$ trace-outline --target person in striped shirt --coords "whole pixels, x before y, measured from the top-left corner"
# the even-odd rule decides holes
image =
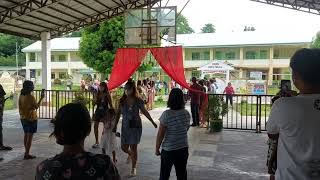
[[[185,108],[185,103],[182,90],[175,87],[170,93],[168,101],[168,105],[169,109],[163,112],[160,118],[160,125],[157,137],[156,146],[156,150],[155,154],[159,156],[161,155],[161,159],[160,180],[167,180],[169,179],[172,166],[175,166],[177,180],[187,180],[187,163],[189,154],[188,151],[188,137],[187,135],[190,125],[189,125],[191,117],[189,113]],[[160,152],[160,146],[162,147],[161,154]]]

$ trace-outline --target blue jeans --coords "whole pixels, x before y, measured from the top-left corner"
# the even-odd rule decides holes
[[[199,126],[199,105],[197,104],[191,103],[191,111],[193,123],[191,124]]]

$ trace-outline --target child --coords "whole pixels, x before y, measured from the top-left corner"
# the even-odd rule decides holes
[[[116,139],[116,135],[112,130],[115,125],[115,110],[113,109],[108,109],[105,117],[103,120],[104,127],[103,130],[101,140],[102,153],[110,155],[112,152],[112,158],[114,163],[118,162],[117,161],[116,156],[116,148],[117,144]]]

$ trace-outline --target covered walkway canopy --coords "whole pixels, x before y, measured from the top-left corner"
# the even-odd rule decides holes
[[[0,32],[33,39],[41,39],[42,43],[42,84],[45,89],[51,89],[51,81],[50,44],[48,40],[79,29],[83,27],[98,23],[113,17],[123,14],[126,10],[140,8],[150,5],[152,6],[158,3],[161,7],[161,0],[0,0]],[[254,1],[289,8],[316,14],[320,14],[320,2],[317,0],[251,0]]]
[[[154,6],[162,1],[158,0],[0,0],[0,32],[32,39],[41,39],[42,43],[42,85],[44,89],[51,90],[51,82],[50,43],[48,40],[80,29],[80,28],[98,23],[119,15],[122,15],[126,10],[146,7],[148,5]]]

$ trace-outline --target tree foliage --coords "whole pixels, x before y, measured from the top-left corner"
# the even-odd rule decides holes
[[[320,48],[320,30],[317,34],[316,38],[314,39],[311,45],[312,48]]]
[[[205,24],[203,28],[201,30],[202,33],[215,33],[216,30],[214,25],[211,23],[207,23],[209,24]]]
[[[19,37],[14,36],[5,34],[0,34],[0,66],[16,66],[16,61],[15,57],[16,51],[16,42],[18,46],[18,62],[19,66],[24,65],[25,65],[25,57],[23,53],[22,54],[21,49],[29,45],[34,42],[34,41],[25,38]]]
[[[177,27],[177,34],[187,34],[194,33],[194,31],[190,26],[188,21],[186,17],[181,14],[177,17],[176,25]]]
[[[92,26],[85,28],[82,34],[80,45],[80,56],[83,60],[86,65],[103,74],[110,74],[114,60],[114,57],[117,49],[124,47],[124,17],[116,17],[100,24]]]

